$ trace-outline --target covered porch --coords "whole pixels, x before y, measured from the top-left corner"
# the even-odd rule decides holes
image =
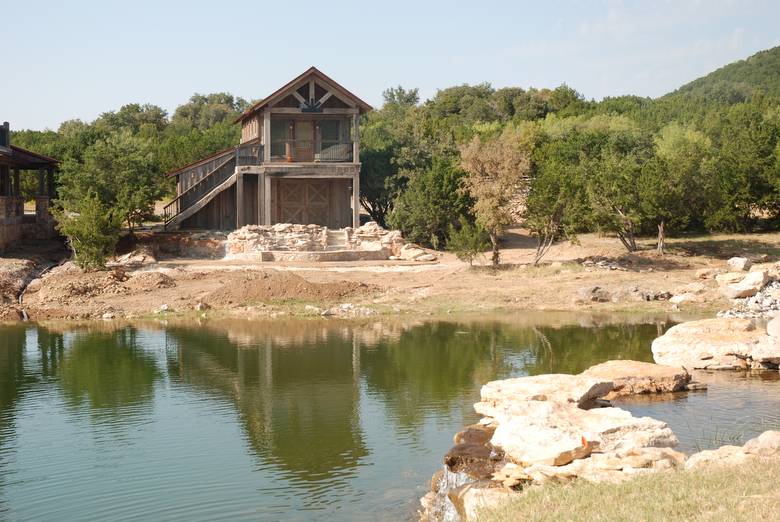
[[[10,144],[10,132],[9,125],[6,121],[0,128],[0,252],[22,239],[51,239],[57,235],[50,209],[50,200],[56,196],[54,172],[58,164],[57,160],[24,149]],[[31,194],[23,194],[23,176],[34,176],[36,190],[34,196],[36,211],[25,213],[25,202]]]
[[[359,169],[352,165],[319,165],[315,168],[305,163],[280,163],[257,166],[241,166],[236,169],[234,186],[220,193],[182,223],[181,228],[230,230],[247,225],[273,225],[279,223],[312,224],[334,229],[359,226]]]

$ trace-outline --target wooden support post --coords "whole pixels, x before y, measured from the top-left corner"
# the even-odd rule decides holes
[[[265,225],[271,225],[272,223],[271,195],[272,190],[271,185],[272,178],[268,175],[264,175],[265,180],[264,187],[264,198],[263,202],[264,222]]]
[[[352,188],[353,191],[352,195],[353,217],[353,228],[358,228],[360,225],[360,189],[359,170],[353,177]]]
[[[359,128],[360,114],[353,114],[353,131],[354,135],[353,140],[353,163],[360,163],[359,155],[360,143],[360,132]]]
[[[237,172],[236,185],[236,229],[241,228],[244,224],[245,220],[244,209],[244,176],[242,172]]]
[[[266,108],[263,114],[264,118],[263,129],[263,163],[270,163],[271,159],[271,115],[270,108]]]
[[[20,174],[20,170],[15,167],[13,175],[13,195],[19,197],[17,196],[21,196]]]
[[[46,194],[50,197],[55,197],[55,188],[54,171],[51,169],[47,169],[46,174],[46,180],[47,190]]]
[[[43,169],[39,169],[37,173],[38,175],[38,196],[46,196],[45,179],[44,173]]]
[[[265,174],[261,172],[258,174],[257,191],[257,213],[256,220],[259,225],[266,225],[269,224],[265,222],[265,212],[264,214],[265,204],[264,198],[265,190]]]

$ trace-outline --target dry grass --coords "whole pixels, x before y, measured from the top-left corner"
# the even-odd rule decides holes
[[[540,521],[654,521],[678,520],[694,521],[751,521],[780,519],[780,464],[768,461],[742,467],[717,467],[687,472],[659,473],[640,477],[619,485],[580,482],[562,486],[550,486],[530,490],[515,500],[496,510],[484,513],[479,522]]]

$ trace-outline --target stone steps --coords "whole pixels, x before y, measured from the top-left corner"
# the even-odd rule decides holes
[[[347,235],[345,230],[335,230],[327,229],[326,232],[327,241],[326,242],[326,250],[347,250]]]

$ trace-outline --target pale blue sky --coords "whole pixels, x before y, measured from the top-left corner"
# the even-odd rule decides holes
[[[482,0],[434,2],[398,0],[379,3],[365,1],[167,1],[163,0],[93,1],[0,0],[0,29],[4,41],[0,82],[0,120],[10,120],[12,128],[55,129],[63,121],[74,117],[87,120],[131,102],[157,104],[170,111],[196,93],[227,91],[249,99],[263,97],[313,64],[370,103],[380,105],[382,91],[389,86],[419,87],[424,99],[433,95],[439,87],[487,81],[499,88],[507,85],[553,87],[565,82],[590,98],[624,94],[658,96],[725,64],[780,43],[780,0],[622,1],[501,1]]]

